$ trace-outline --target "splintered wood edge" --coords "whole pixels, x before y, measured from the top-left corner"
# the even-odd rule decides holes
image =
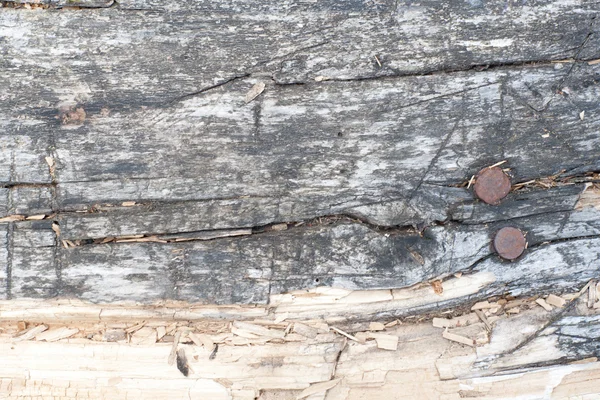
[[[4,367],[0,366],[0,376],[12,384],[14,393],[19,393],[19,370],[25,368],[33,374],[26,381],[28,385],[50,375],[55,386],[61,378],[73,389],[85,384],[86,378],[97,373],[113,376],[113,383],[125,382],[123,386],[113,385],[114,396],[119,397],[131,390],[154,391],[146,382],[151,381],[161,382],[175,393],[190,391],[184,382],[198,382],[194,387],[195,393],[203,398],[254,399],[260,392],[283,391],[298,399],[318,394],[332,398],[360,398],[359,394],[348,397],[342,394],[376,387],[381,391],[394,391],[397,384],[406,385],[408,381],[396,381],[394,370],[414,378],[413,370],[424,376],[423,382],[471,396],[492,390],[487,398],[495,398],[493,388],[511,380],[520,394],[537,389],[518,385],[519,377],[538,374],[545,382],[548,367],[576,380],[582,373],[592,383],[600,382],[600,364],[594,354],[586,353],[568,365],[552,365],[563,350],[546,335],[533,334],[533,348],[523,348],[530,356],[522,357],[512,351],[514,343],[511,326],[528,327],[519,331],[534,332],[540,319],[555,320],[559,313],[571,309],[583,318],[594,318],[599,311],[596,307],[586,308],[590,290],[598,298],[596,280],[591,280],[581,291],[560,295],[548,293],[520,299],[492,297],[477,304],[476,312],[470,311],[470,306],[450,314],[442,314],[432,320],[396,319],[390,322],[383,318],[374,319],[362,325],[341,329],[318,318],[297,320],[294,313],[246,316],[245,322],[235,319],[232,314],[225,319],[174,320],[173,309],[181,309],[181,304],[168,311],[162,306],[162,321],[143,308],[126,307],[106,309],[74,301],[34,302],[3,302],[0,307],[25,310],[42,305],[54,312],[45,324],[17,321],[4,317],[0,322],[0,350],[8,352]],[[70,368],[79,367],[83,353],[95,354],[87,362],[96,363],[94,369],[75,376]],[[475,362],[486,361],[486,353],[499,362],[482,371],[473,367]],[[380,305],[383,293],[359,293],[362,299]],[[551,312],[543,310],[536,302],[544,297],[552,303],[562,305]],[[338,299],[342,292],[335,289],[321,289],[321,296]],[[96,319],[82,319],[75,309],[95,311]],[[349,304],[357,301],[351,292],[342,297]],[[106,340],[106,335],[121,332],[120,340]],[[74,318],[52,319],[52,315],[61,315],[62,310]],[[567,382],[553,390],[574,390]],[[490,342],[491,332],[499,324],[506,324],[494,332],[495,343]],[[142,380],[134,384],[129,374],[135,368],[135,376]],[[524,312],[516,315],[507,311],[515,307]],[[533,360],[544,364],[542,368],[528,364]],[[237,312],[248,307],[226,307]],[[294,362],[281,362],[289,356],[293,356]],[[502,378],[492,376],[497,371],[502,372]],[[538,340],[546,341],[543,346],[535,345]],[[105,312],[110,316],[108,320],[101,319]],[[44,354],[44,362],[39,361],[39,354]],[[127,386],[143,384],[143,388]],[[480,348],[488,351],[479,355]],[[69,398],[76,398],[76,390]],[[61,363],[52,362],[60,357]]]
[[[0,301],[0,321],[20,321],[64,323],[68,322],[171,321],[193,321],[209,319],[230,320],[249,320],[257,318],[307,320],[317,318],[336,323],[340,323],[358,316],[366,320],[379,313],[401,309],[406,309],[438,304],[440,297],[428,283],[421,283],[407,288],[379,290],[350,290],[327,287],[320,287],[278,295],[272,295],[268,305],[210,305],[171,301],[164,301],[149,305],[129,303],[94,304],[75,299],[59,299],[53,300],[21,299]],[[444,282],[444,299],[460,299],[476,293],[495,279],[493,273],[483,272],[477,274],[450,279]]]
[[[339,302],[339,297],[327,297],[333,291],[339,296],[340,290],[321,288],[319,292],[324,297],[316,314],[297,313],[286,311],[284,316],[265,307],[173,305],[137,306],[91,305],[81,301],[57,300],[51,301],[21,300],[0,302],[0,333],[0,342],[7,332],[12,332],[11,340],[41,340],[37,335],[51,328],[44,336],[57,340],[67,339],[74,336],[98,339],[104,330],[121,329],[126,337],[135,336],[136,332],[145,327],[157,330],[156,340],[174,334],[178,342],[182,329],[185,333],[184,337],[195,344],[211,347],[217,340],[203,334],[211,331],[228,332],[251,342],[256,339],[260,342],[288,340],[291,334],[314,340],[319,333],[331,332],[357,342],[363,342],[367,339],[385,340],[383,332],[399,324],[432,321],[433,327],[446,328],[442,335],[447,339],[474,346],[476,341],[455,334],[462,328],[478,324],[488,331],[493,329],[492,324],[502,315],[508,316],[518,314],[520,310],[542,306],[549,312],[555,309],[540,297],[536,296],[508,301],[497,296],[469,307],[439,311],[438,316],[408,316],[401,321],[396,318],[381,318],[372,310],[366,313],[364,321],[359,323],[348,321],[343,317],[335,314],[329,318],[322,316],[320,310],[333,302]],[[349,292],[340,298],[345,306],[352,305],[353,317],[357,316],[354,295],[364,300],[363,312],[371,307],[379,312],[386,303],[392,307],[398,303],[393,297],[385,298],[380,291],[359,291],[359,293]],[[591,309],[598,309],[600,304],[589,304],[589,298],[600,298],[596,292],[599,288],[592,279],[581,291],[561,296],[550,294],[546,297],[557,309],[561,309],[569,302],[577,299],[588,290],[594,294],[583,296]],[[354,332],[371,332],[366,335],[353,335]],[[337,326],[349,326],[351,331],[343,330]],[[175,344],[171,356],[175,355]],[[455,315],[448,320],[448,314]],[[468,309],[475,309],[474,313]]]

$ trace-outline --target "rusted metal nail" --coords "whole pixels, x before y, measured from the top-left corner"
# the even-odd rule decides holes
[[[495,205],[499,204],[504,197],[508,194],[511,188],[511,183],[509,178],[500,167],[493,167],[491,168],[485,168],[478,173],[474,186],[474,190],[477,197],[488,204]]]
[[[513,227],[506,227],[501,229],[496,233],[493,244],[495,249],[499,256],[507,260],[514,260],[522,254],[526,248],[527,243],[524,235],[522,231]]]

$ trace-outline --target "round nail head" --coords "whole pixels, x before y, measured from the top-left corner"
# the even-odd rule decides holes
[[[501,229],[497,232],[493,242],[495,250],[503,259],[510,260],[515,260],[523,253],[526,247],[526,240],[524,234],[519,229],[512,227],[506,227]]]
[[[489,167],[480,171],[476,179],[474,186],[474,190],[477,197],[487,204],[495,205],[499,204],[504,197],[508,194],[511,188],[511,183],[509,178],[500,167],[495,167],[489,168]]]

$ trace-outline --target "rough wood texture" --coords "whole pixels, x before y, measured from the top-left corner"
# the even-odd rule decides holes
[[[562,300],[563,305],[547,311],[536,303],[536,297],[506,300],[501,298],[488,299],[476,313],[454,311],[451,318],[439,319],[446,328],[436,328],[436,323],[377,319],[355,325],[338,317],[321,319],[314,312],[301,319],[293,310],[281,315],[255,314],[250,307],[238,307],[238,314],[245,310],[245,322],[198,318],[190,320],[184,315],[175,318],[162,308],[144,310],[134,307],[122,308],[116,320],[115,307],[97,315],[93,305],[40,303],[60,316],[49,326],[32,322],[34,304],[22,301],[3,302],[0,324],[0,347],[4,355],[0,370],[2,394],[11,399],[32,396],[59,396],[66,399],[93,398],[101,399],[135,397],[141,398],[230,399],[237,400],[298,399],[310,395],[309,399],[358,399],[373,398],[412,399],[416,398],[449,399],[473,398],[490,399],[522,398],[549,399],[597,398],[599,394],[600,370],[598,345],[599,301],[589,309],[587,293],[592,289],[597,296],[598,287],[594,283],[583,292],[567,294]],[[381,337],[393,339],[396,346],[380,346]],[[10,312],[29,323],[16,323]],[[176,363],[168,363],[169,353],[176,354]],[[322,303],[333,304],[336,300],[321,298]],[[355,293],[367,300],[367,292]],[[469,346],[457,343],[458,339],[469,342]],[[173,336],[181,340],[173,345]],[[225,314],[229,308],[219,307]]]
[[[454,273],[463,273],[479,284],[449,298],[445,306],[454,306],[468,298],[511,292],[522,295],[553,287],[562,292],[582,285],[598,273],[599,224],[597,186],[600,157],[598,85],[600,51],[596,2],[542,1],[528,3],[439,2],[283,2],[269,5],[249,0],[230,3],[197,1],[187,4],[139,0],[48,2],[4,2],[0,12],[2,41],[0,182],[0,259],[3,263],[0,294],[10,299],[67,297],[102,303],[133,301],[148,303],[166,300],[223,304],[266,304],[278,294],[324,286],[345,289],[398,289],[441,278],[447,286]],[[477,201],[466,184],[477,171],[502,160],[516,186],[501,206],[488,206]],[[495,231],[508,224],[526,231],[530,249],[515,263],[502,262],[489,246]],[[418,311],[408,305],[392,311],[398,315]],[[419,305],[424,312],[437,306],[432,302]],[[248,93],[257,82],[265,90]]]
[[[262,1],[21,0],[0,2],[0,351],[0,398],[182,398],[252,400],[321,399],[599,398],[600,374],[598,359],[600,248],[600,6],[588,0],[482,1]],[[497,206],[486,205],[473,197],[472,178],[480,169],[499,163],[512,179],[512,192]],[[502,261],[490,246],[495,233],[507,225],[525,231],[529,248],[515,262]]]

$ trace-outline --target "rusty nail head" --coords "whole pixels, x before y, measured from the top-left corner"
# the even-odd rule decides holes
[[[524,251],[526,247],[526,240],[524,234],[519,229],[512,227],[506,227],[501,229],[496,233],[493,244],[495,249],[499,256],[507,260],[514,260],[520,256]]]
[[[511,183],[509,178],[500,167],[493,167],[491,168],[485,168],[478,173],[474,186],[474,190],[477,197],[487,204],[496,205],[508,194],[511,188]]]

